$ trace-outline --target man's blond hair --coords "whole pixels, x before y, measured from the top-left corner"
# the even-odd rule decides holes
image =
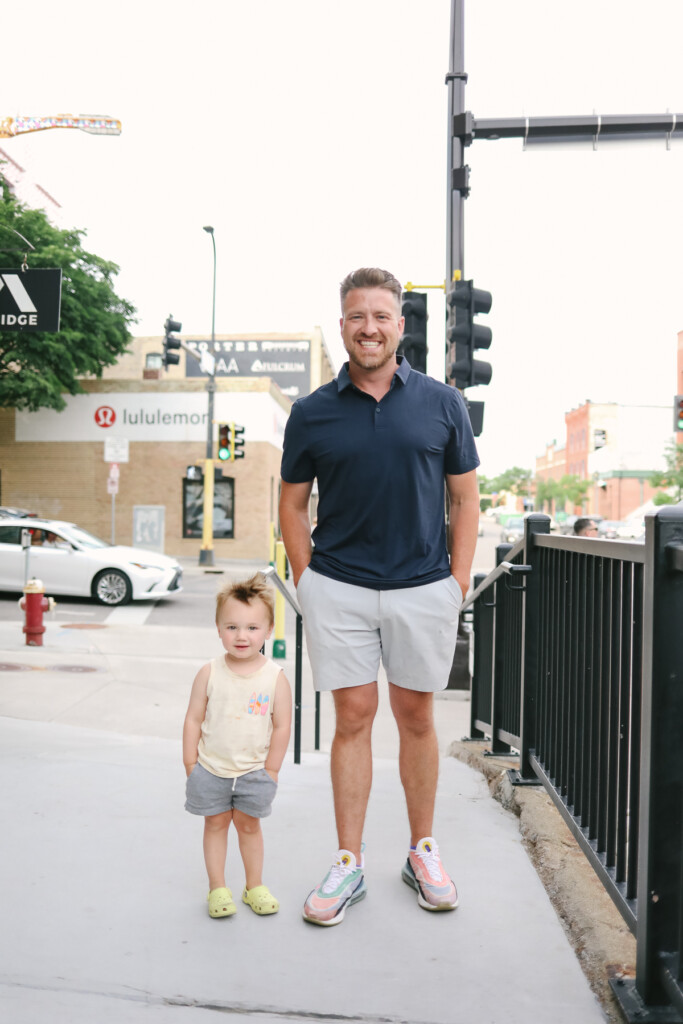
[[[269,617],[270,627],[274,622],[274,597],[272,589],[268,584],[260,572],[246,580],[229,583],[220,589],[216,596],[216,624],[218,624],[222,608],[225,602],[230,599],[234,599],[246,605],[256,600],[260,600],[266,607]]]
[[[401,308],[402,286],[395,276],[388,271],[378,268],[361,268],[348,274],[341,283],[340,290],[341,309],[343,315],[346,296],[351,290],[361,288],[384,288],[388,290],[395,296],[399,309]]]

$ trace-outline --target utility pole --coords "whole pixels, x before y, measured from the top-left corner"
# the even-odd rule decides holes
[[[464,163],[464,146],[462,138],[453,131],[453,126],[465,110],[465,88],[467,76],[464,70],[464,0],[452,0],[451,11],[449,69],[446,79],[448,91],[448,147],[447,192],[448,199],[447,228],[446,292],[450,288],[455,270],[464,276],[464,199],[468,193],[468,169]]]
[[[206,226],[203,228],[211,237],[213,248],[213,281],[212,304],[211,349],[211,367],[207,376],[206,387],[208,397],[206,455],[204,464],[203,511],[203,531],[202,544],[199,554],[199,565],[210,566],[215,565],[213,542],[214,471],[213,450],[214,397],[216,390],[215,361],[215,315],[216,293],[216,247],[213,226]]]

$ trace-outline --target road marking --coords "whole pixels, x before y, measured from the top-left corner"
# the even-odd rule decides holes
[[[156,601],[146,601],[144,602],[137,602],[115,608],[111,611],[104,621],[107,626],[125,625],[136,626],[144,624],[156,605]]]

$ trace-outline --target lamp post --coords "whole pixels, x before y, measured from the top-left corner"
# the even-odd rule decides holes
[[[213,226],[206,226],[202,228],[211,236],[213,248],[213,288],[211,342],[211,369],[207,376],[206,387],[208,398],[207,429],[207,438],[204,479],[203,528],[202,544],[199,555],[199,565],[214,566],[213,533],[214,475],[213,446],[214,395],[216,390],[215,365],[215,311],[216,289],[216,247]]]

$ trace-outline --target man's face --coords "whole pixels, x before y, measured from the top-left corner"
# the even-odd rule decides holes
[[[340,322],[342,339],[351,363],[364,370],[377,370],[393,360],[403,332],[404,322],[397,300],[391,291],[384,287],[352,289],[347,295],[344,304],[343,316]]]

